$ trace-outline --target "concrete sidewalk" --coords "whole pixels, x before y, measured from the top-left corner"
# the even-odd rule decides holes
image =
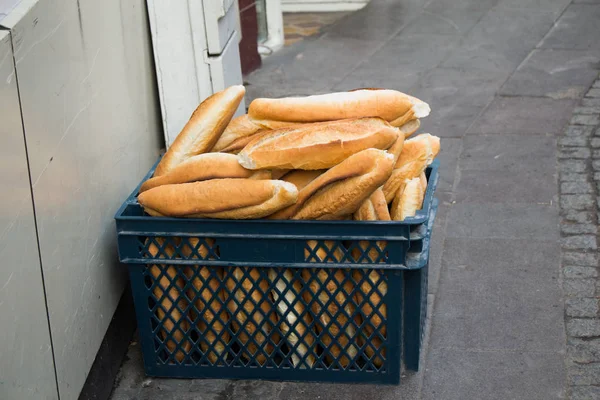
[[[266,60],[262,69],[247,77],[249,98],[312,94],[363,87],[384,87],[402,90],[429,102],[433,114],[422,121],[422,131],[442,137],[441,176],[437,194],[440,204],[433,240],[430,273],[430,319],[424,363],[420,373],[405,373],[400,386],[340,385],[217,380],[201,381],[145,379],[138,346],[132,345],[112,399],[311,399],[523,399],[600,398],[600,355],[598,310],[597,229],[596,202],[599,188],[592,185],[592,166],[598,166],[600,144],[592,139],[598,120],[590,116],[600,105],[594,99],[571,121],[574,111],[596,80],[600,63],[600,1],[594,0],[374,0],[364,9],[343,18],[318,37],[295,45]],[[559,219],[558,155],[561,160],[561,182],[577,182],[563,187],[563,220]],[[562,283],[571,308],[588,304],[583,316],[565,310]],[[578,233],[577,223],[585,225],[584,234]],[[570,325],[567,338],[565,317]],[[585,192],[577,191],[578,181]]]

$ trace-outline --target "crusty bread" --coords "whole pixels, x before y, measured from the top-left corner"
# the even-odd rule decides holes
[[[315,122],[364,117],[380,117],[387,121],[397,120],[412,110],[413,117],[420,118],[427,115],[429,107],[424,103],[405,94],[394,90],[380,89],[382,90],[359,90],[301,97],[291,97],[276,99],[258,98],[251,102],[247,113],[254,121],[267,120],[301,122]]]
[[[365,221],[390,221],[391,219],[387,203],[381,187],[374,191],[372,195],[366,200],[362,204],[358,210],[354,214],[354,220]]]
[[[315,296],[320,301],[312,303],[312,317],[315,321],[318,332],[324,345],[330,347],[329,354],[326,358],[331,363],[334,359],[343,367],[347,367],[355,358],[357,354],[357,348],[351,343],[356,343],[356,327],[351,322],[342,333],[341,327],[344,327],[355,313],[355,305],[347,300],[349,295],[353,290],[353,285],[350,279],[344,282],[345,274],[350,274],[350,270],[344,271],[337,268],[317,268],[316,270],[302,269],[302,276],[307,283],[309,291],[305,292],[305,302],[310,303]],[[321,261],[334,262],[341,262],[344,254],[338,249],[334,250],[332,259],[323,248],[319,248],[315,254]],[[332,251],[334,245],[333,241],[325,241],[325,245]],[[317,244],[313,239],[306,243],[313,250]],[[305,248],[305,258],[309,259],[309,250]],[[326,308],[326,312],[322,311],[323,305],[330,303]],[[338,291],[338,287],[343,285],[343,290]],[[337,323],[332,323],[333,317]],[[333,301],[329,301],[333,296]]]
[[[155,171],[154,176],[159,176],[163,175],[188,158],[192,156],[204,153],[212,149],[233,116],[245,94],[245,88],[241,85],[236,85],[214,94],[206,99],[197,107],[184,127],[161,160]]]
[[[295,186],[287,182],[274,180],[230,179],[215,179],[206,181],[178,184],[165,185],[153,188],[139,195],[138,202],[146,209],[152,210],[166,216],[177,217],[212,218],[235,219],[248,219],[261,218],[290,205],[296,201],[298,192]]]
[[[208,354],[209,361],[214,364],[218,363],[219,359],[225,351],[226,346],[230,340],[230,336],[225,327],[230,319],[223,303],[228,295],[220,286],[220,282],[223,278],[223,268],[191,265],[184,268],[186,276],[191,282],[195,290],[190,288],[187,292],[188,298],[194,302],[195,309],[190,310],[190,319],[197,322],[197,328],[202,338],[199,343],[202,351]],[[182,246],[182,252],[185,257],[194,259],[199,257],[191,253],[191,248],[197,248],[201,258],[207,258],[209,252],[206,246],[199,245],[199,238],[189,238],[188,242],[191,247]],[[211,238],[204,238],[205,242],[210,246],[214,246],[215,240]],[[227,353],[221,359],[227,360]],[[217,298],[213,298],[213,293],[217,293]]]
[[[214,146],[211,150],[213,152],[217,152],[221,151],[232,143],[237,140],[254,134],[262,129],[262,127],[251,120],[246,113],[235,118],[229,123],[220,137]]]
[[[421,124],[419,119],[415,119],[410,121],[399,127],[400,130],[406,139],[416,132],[420,127]]]
[[[390,177],[384,185],[383,190],[387,203],[392,202],[401,185],[404,181],[419,177],[434,158],[434,150],[432,147],[436,142],[435,138],[428,134],[422,134],[405,141],[403,149],[392,173]]]
[[[218,152],[228,147],[235,142],[245,137],[251,136],[262,130],[271,130],[289,127],[293,127],[301,125],[302,123],[289,122],[283,121],[267,121],[269,120],[255,121],[253,120],[246,114],[233,119],[227,127],[211,151]]]
[[[391,173],[393,165],[393,156],[384,151],[373,149],[367,149],[348,158],[348,159],[319,176],[300,191],[297,203],[290,207],[272,216],[273,219],[285,219],[308,220],[319,219],[326,220],[339,219],[348,215],[352,215],[370,195],[388,179]]]
[[[398,130],[379,118],[362,118],[304,125],[298,128],[286,128],[274,131],[248,144],[238,155],[239,163],[247,169],[266,169],[270,168],[297,169],[306,169],[311,170],[329,168],[338,164],[353,154],[368,148],[387,149],[395,142],[399,134]]]
[[[383,360],[379,356],[373,358],[377,349],[385,358],[385,349],[381,349],[382,345],[382,341],[378,334],[373,335],[376,330],[385,337],[386,335],[386,326],[384,322],[387,318],[387,306],[383,301],[382,297],[387,295],[388,286],[379,270],[374,269],[370,270],[361,270],[357,269],[353,271],[354,281],[360,282],[359,289],[356,293],[356,300],[357,304],[363,304],[361,308],[361,314],[369,323],[364,325],[364,336],[373,338],[370,341],[371,345],[366,347],[365,351],[368,356],[373,359],[375,365],[379,367],[383,364]],[[378,240],[377,244],[382,250],[385,249],[387,242]],[[364,251],[369,245],[369,241],[364,241],[359,244]],[[373,249],[370,253],[370,258],[375,261],[377,252]],[[363,335],[359,335],[359,344],[363,344],[364,340]],[[365,296],[369,296],[369,301],[363,303]],[[368,271],[368,276],[361,282],[362,278]],[[377,289],[372,292],[373,288]]]
[[[183,293],[183,288],[185,285],[183,277],[178,276],[178,267],[167,265],[156,265],[149,265],[150,273],[155,280],[158,280],[154,287],[153,292],[155,299],[159,300],[161,307],[156,307],[156,316],[164,329],[159,330],[159,334],[163,340],[167,339],[167,334],[171,334],[172,338],[167,341],[166,345],[171,354],[175,353],[175,358],[178,362],[182,362],[186,355],[190,353],[192,343],[184,339],[184,332],[188,332],[190,327],[182,311],[186,310],[188,303]],[[150,255],[155,258],[159,255],[159,247],[164,248],[164,252],[158,258],[172,258],[174,254],[174,249],[170,244],[166,246],[164,238],[155,237],[152,243],[149,238],[146,241]],[[179,343],[181,350],[176,350]],[[177,307],[174,306],[173,302],[177,302]],[[174,285],[170,284],[174,281]]]
[[[155,187],[169,184],[186,183],[213,179],[228,178],[250,178],[256,171],[248,170],[240,166],[235,155],[218,153],[206,153],[191,157],[176,166],[168,172],[164,174],[150,179],[143,183],[140,189],[140,193]]]
[[[244,268],[236,267],[231,272],[231,276],[227,279],[226,284],[229,293],[227,306],[233,318],[233,326],[241,343],[248,350],[243,350],[242,354],[249,359],[255,358],[261,366],[272,354],[273,344],[279,342],[279,337],[276,333],[269,339],[273,326],[277,323],[277,317],[269,299],[269,281],[261,277],[257,268]],[[264,321],[266,315],[268,320]]]
[[[251,135],[239,138],[230,143],[229,145],[220,150],[220,152],[225,153],[237,154],[247,146],[251,142],[260,137],[262,137],[272,131],[270,130],[260,130],[255,133]]]
[[[403,149],[405,139],[403,134],[400,134],[397,139],[394,143],[387,151],[394,156],[394,164],[395,164],[399,157]]]
[[[414,216],[417,210],[421,209],[424,197],[424,192],[419,177],[406,181],[406,183],[397,193],[393,201],[391,209],[391,214],[392,220],[399,221],[403,221],[405,218]]]
[[[273,301],[278,313],[279,317],[282,321],[280,325],[284,338],[289,344],[289,346],[292,350],[291,356],[294,367],[301,369],[312,368],[315,358],[313,354],[307,355],[309,349],[314,350],[315,337],[309,327],[312,323],[312,319],[309,313],[305,313],[305,305],[300,301],[300,297],[303,290],[303,285],[299,279],[295,279],[290,268],[282,271],[283,276],[278,276],[276,269],[270,268],[268,272],[269,277],[274,287],[272,291]]]
[[[292,171],[288,169],[274,169],[272,170],[271,171],[271,179],[276,179],[276,180],[280,179],[290,172]]]
[[[397,127],[400,127],[404,125],[413,120],[426,117],[430,114],[431,110],[428,104],[412,96],[407,95],[412,105],[411,109],[406,113],[404,115],[400,116],[394,120],[390,121],[390,124]]]
[[[404,146],[396,165],[395,168],[399,168],[400,166],[409,162],[416,158],[426,157],[426,164],[430,165],[439,152],[440,146],[440,140],[439,138],[428,133],[424,133],[416,136],[405,141]]]
[[[294,184],[297,188],[300,191],[306,187],[309,183],[313,181],[325,172],[327,170],[293,170],[281,177],[281,180]]]
[[[363,304],[361,309],[362,315],[369,323],[364,325],[365,337],[372,337],[370,346],[365,347],[365,353],[373,359],[375,353],[374,349],[379,350],[384,357],[386,352],[381,348],[382,342],[378,334],[372,335],[376,329],[382,335],[386,336],[386,327],[376,310],[385,318],[387,318],[387,307],[381,298],[387,294],[388,286],[380,272],[375,269],[371,270],[365,280],[361,283],[366,270],[355,269],[353,273],[354,282],[361,282],[355,296],[357,304]],[[354,215],[354,220],[363,221],[390,221],[391,219],[383,191],[379,187]],[[357,248],[352,253],[355,262],[378,262],[381,252],[372,247],[368,253],[368,258],[361,257],[361,253]],[[360,241],[359,245],[364,253],[370,246],[370,241]],[[375,245],[383,252],[387,245],[387,241],[377,241]],[[384,363],[380,357],[376,357],[372,360],[376,366],[380,366]],[[359,338],[359,344],[364,345],[364,338],[361,334]],[[363,303],[363,298],[368,295],[370,301]],[[377,291],[371,292],[374,287],[377,287]]]

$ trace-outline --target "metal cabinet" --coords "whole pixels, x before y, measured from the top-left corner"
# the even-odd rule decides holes
[[[0,268],[0,311],[15,308],[3,316],[0,330],[24,337],[1,343],[15,347],[0,359],[0,399],[55,398],[39,396],[3,396],[2,385],[6,385],[5,373],[16,384],[47,388],[55,385],[46,325],[49,318],[60,400],[77,399],[127,281],[126,269],[118,263],[113,216],[119,205],[156,159],[163,144],[159,106],[145,0],[22,0],[0,23],[9,31],[14,55],[6,58],[0,83],[11,82],[13,92],[18,86],[32,186],[26,176],[22,188],[16,179],[17,167],[26,168],[24,151],[7,143],[1,146],[2,174],[8,174],[8,189],[3,190],[3,212],[15,214],[2,219],[0,249],[3,262]],[[31,207],[30,191],[33,195],[40,251],[38,256]],[[40,272],[40,259],[45,283],[48,318],[44,309]],[[21,120],[17,103],[7,112],[3,99],[1,110]],[[35,354],[20,371],[14,367],[31,355]],[[4,70],[14,60],[17,73]],[[17,315],[22,326],[14,326]],[[7,124],[2,114],[1,125]],[[24,349],[18,344],[25,339]]]
[[[10,33],[0,30],[0,194],[0,268],[0,385],[0,399],[54,399],[58,398],[40,264],[23,131]]]

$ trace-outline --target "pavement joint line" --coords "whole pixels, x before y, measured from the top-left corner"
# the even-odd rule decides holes
[[[542,49],[542,47],[540,47],[556,27],[558,23],[558,22],[563,16],[567,9],[573,4],[574,4],[572,0],[571,2],[564,7],[562,11],[555,19],[552,26],[544,36],[538,43],[535,47],[537,49]]]
[[[328,86],[328,90],[332,91],[331,90],[349,76],[357,69],[365,63],[374,55],[380,50],[394,38],[400,34],[406,27],[423,13],[425,7],[430,3],[426,3],[421,10],[421,11],[411,18],[399,28],[391,34],[385,39],[366,57],[351,68],[347,73],[343,75],[338,79],[334,81],[334,83]],[[326,30],[323,36],[327,36],[328,32]]]

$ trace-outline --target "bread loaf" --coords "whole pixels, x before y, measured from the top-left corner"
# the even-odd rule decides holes
[[[230,339],[229,333],[225,327],[228,323],[229,317],[223,304],[227,295],[219,285],[223,278],[223,269],[216,267],[208,267],[195,265],[185,266],[185,274],[192,284],[195,290],[191,289],[187,291],[188,298],[194,300],[195,309],[191,311],[190,319],[197,322],[197,328],[201,336],[199,342],[200,348],[212,364],[217,364],[221,356],[223,361],[227,359],[227,354],[223,354]],[[192,254],[192,248],[197,248],[201,258],[206,259],[209,253],[207,247],[199,244],[199,238],[189,238],[188,242],[191,247],[182,246],[182,254],[189,259],[198,259],[197,255]],[[206,238],[205,241],[211,248],[215,243],[214,239]]]
[[[362,304],[361,313],[364,319],[368,321],[364,326],[364,334],[359,336],[359,344],[363,346],[365,341],[364,337],[372,337],[369,341],[370,345],[365,347],[365,352],[377,367],[382,366],[383,362],[382,358],[374,355],[376,349],[385,357],[386,353],[382,346],[382,341],[379,334],[385,338],[386,334],[386,326],[384,322],[387,318],[387,306],[382,297],[387,295],[388,286],[380,270],[375,269],[367,270],[354,269],[353,273],[354,281],[361,282],[356,293],[356,300],[357,304]],[[377,254],[376,250],[369,251],[371,260],[376,260]],[[380,241],[376,243],[383,250],[386,246],[386,242]],[[363,251],[368,247],[369,243],[365,241],[360,244]],[[369,300],[362,303],[367,295]],[[363,280],[364,274],[368,275]]]
[[[276,333],[270,338],[272,329],[277,322],[277,316],[271,305],[269,297],[269,281],[261,277],[258,268],[244,268],[236,267],[231,272],[231,277],[227,279],[226,283],[230,299],[227,305],[234,321],[233,326],[242,345],[246,348],[242,354],[249,359],[256,359],[262,366],[268,357],[272,356],[273,348],[273,343],[278,343],[279,337]]]
[[[389,212],[388,205],[385,199],[382,188],[376,189],[370,197],[362,203],[361,207],[354,213],[354,220],[365,221],[390,221],[391,219]]]
[[[363,317],[370,323],[364,324],[364,335],[359,335],[359,344],[364,345],[364,337],[371,337],[371,345],[364,348],[366,353],[373,361],[378,368],[384,363],[381,357],[374,357],[375,353],[374,349],[379,350],[384,357],[386,352],[381,348],[382,342],[378,334],[373,335],[376,330],[385,337],[386,333],[386,327],[380,315],[387,319],[387,307],[382,298],[387,294],[388,286],[379,270],[363,270],[355,269],[353,273],[354,282],[360,282],[359,289],[356,293],[356,304],[362,304],[361,309]],[[363,221],[390,221],[391,219],[383,191],[379,187],[354,215],[354,220]],[[376,263],[380,261],[380,254],[384,252],[387,245],[387,241],[377,241],[376,244],[380,251],[372,247],[368,252],[370,241],[360,241],[359,245],[362,251],[354,250],[353,257],[356,262],[370,263]],[[365,296],[369,296],[369,300],[363,303]],[[363,276],[368,273],[363,282]],[[367,258],[363,253],[367,252]],[[374,287],[376,291],[371,292]]]
[[[396,163],[392,174],[383,187],[384,194],[388,203],[392,202],[402,182],[419,177],[432,162],[436,154],[435,149],[439,150],[439,139],[428,134],[422,134],[405,141],[404,146]]]
[[[420,127],[420,124],[421,126],[420,120],[416,119],[411,121],[410,121],[399,127],[400,130],[404,136],[405,140],[406,139],[416,132]]]
[[[440,148],[440,139],[427,133],[423,133],[405,141],[404,147],[395,167],[398,168],[404,164],[410,162],[416,158],[426,157],[426,164],[430,165],[439,152]]]
[[[287,174],[291,172],[293,170],[285,169],[273,169],[272,171],[271,169],[271,174],[272,178],[271,179],[279,180]]]
[[[248,144],[238,155],[238,159],[241,165],[248,169],[266,169],[270,168],[289,169],[305,169],[310,170],[330,168],[340,163],[353,154],[369,148],[387,149],[395,142],[399,134],[398,130],[379,118],[364,118],[303,125],[299,128],[289,128],[276,130]]]
[[[140,189],[140,193],[144,192],[152,188],[168,184],[186,183],[213,179],[228,178],[251,178],[257,171],[248,170],[239,165],[236,156],[231,154],[211,153],[208,153],[190,157],[163,175],[152,178],[143,183]]]
[[[394,164],[395,164],[399,157],[403,149],[405,140],[403,134],[400,134],[397,139],[394,143],[387,151],[394,156]]]
[[[305,313],[305,307],[301,301],[303,286],[299,279],[295,279],[290,269],[284,269],[282,272],[283,276],[279,276],[276,269],[270,268],[268,274],[271,281],[274,286],[272,293],[274,304],[282,321],[280,326],[285,339],[289,344],[293,366],[300,369],[312,368],[315,361],[314,353],[308,354],[309,349],[314,352],[314,347],[315,337],[309,327],[312,323],[312,319],[309,313]]]
[[[293,127],[301,125],[301,123],[288,122],[282,121],[270,121],[266,120],[260,121],[254,121],[246,114],[232,120],[223,133],[211,151],[216,152],[221,151],[242,138],[254,135],[255,134],[262,130],[269,130],[278,129],[286,127]]]
[[[238,139],[250,136],[261,130],[262,130],[261,126],[255,123],[249,118],[247,114],[244,114],[233,119],[227,126],[222,134],[219,138],[214,146],[211,150],[213,152],[218,152],[225,148]]]
[[[268,130],[260,130],[255,133],[251,135],[239,138],[230,143],[229,145],[220,150],[220,152],[225,153],[237,154],[247,146],[251,142],[260,137],[262,137],[272,131]]]
[[[305,293],[305,300],[308,304],[316,297],[319,301],[312,302],[312,316],[316,323],[317,329],[325,346],[330,347],[327,359],[331,363],[335,360],[343,367],[347,367],[356,358],[357,350],[354,344],[356,340],[356,327],[351,322],[342,332],[342,328],[347,324],[355,313],[355,305],[349,300],[349,296],[353,291],[353,285],[350,279],[344,281],[346,273],[342,269],[318,268],[312,270],[302,269],[302,275],[310,291]],[[333,256],[328,256],[324,248],[319,248],[315,254],[321,261],[336,262],[342,262],[343,254],[338,248],[333,252]],[[312,240],[307,242],[308,247],[315,249],[317,241]],[[333,250],[334,242],[330,241],[324,241],[329,250]],[[309,251],[305,249],[305,258],[309,259]],[[322,306],[329,303],[325,311]],[[343,290],[338,290],[339,286],[343,286]],[[348,269],[346,274],[351,274]],[[331,322],[334,317],[336,322]]]
[[[365,117],[378,117],[388,121],[399,120],[407,114],[412,118],[422,118],[429,114],[429,106],[421,101],[398,91],[381,89],[383,90],[359,90],[301,97],[291,97],[275,99],[258,98],[251,102],[248,111],[249,117],[256,121],[267,120],[299,122],[316,122]]]
[[[153,188],[138,195],[138,201],[146,211],[154,211],[166,216],[176,217],[243,219],[262,218],[290,205],[296,201],[298,192],[295,186],[287,182],[274,180],[230,179],[216,179],[200,182],[165,185]]]
[[[393,156],[382,150],[367,149],[350,157],[338,165],[325,172],[305,186],[299,193],[297,202],[288,208],[271,216],[272,219],[295,219],[299,220],[324,219],[330,220],[343,218],[354,213],[369,196],[389,178],[393,165]]]
[[[197,107],[184,127],[161,160],[155,171],[154,176],[159,176],[163,175],[188,158],[195,155],[205,153],[212,149],[235,113],[245,93],[245,88],[241,85],[236,85],[214,94],[206,99]]]
[[[166,345],[170,353],[175,354],[175,358],[180,364],[190,352],[193,344],[188,340],[184,340],[184,333],[188,332],[190,327],[183,313],[187,309],[188,303],[183,293],[183,288],[185,285],[183,277],[178,275],[178,268],[174,266],[154,264],[149,266],[150,273],[157,283],[154,285],[153,294],[156,300],[160,302],[160,306],[156,307],[156,316],[163,327],[158,331],[163,340],[167,339],[167,334],[171,334],[172,339],[168,339]],[[172,258],[174,254],[174,249],[170,244],[165,246],[165,239],[157,237],[153,241],[146,239],[149,254],[154,258],[158,257],[163,258],[167,261],[167,257]],[[164,253],[159,255],[159,247],[164,249]],[[178,343],[180,350],[177,350]],[[176,301],[177,306],[173,305]]]
[[[414,178],[407,181],[405,185],[398,191],[393,201],[391,209],[391,214],[392,220],[398,221],[402,221],[406,218],[415,216],[417,210],[422,208],[424,197],[424,191],[419,178]]]
[[[327,171],[325,170],[294,170],[282,176],[281,180],[294,184],[297,188],[300,191],[306,187],[309,183],[313,181],[321,175]]]

